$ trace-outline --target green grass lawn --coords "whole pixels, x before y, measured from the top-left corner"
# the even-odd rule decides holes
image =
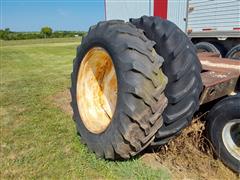
[[[107,179],[170,179],[166,171],[159,169],[152,169],[144,164],[139,158],[126,161],[107,161],[96,158],[94,154],[89,152],[86,146],[81,143],[79,138],[76,133],[75,126],[70,116],[55,106],[50,97],[69,88],[70,86],[70,75],[72,68],[72,60],[75,55],[76,46],[80,41],[79,37],[74,39],[60,39],[55,41],[47,40],[38,40],[1,42],[1,47],[0,51],[1,59],[0,69],[1,75],[1,92],[0,96],[1,108],[0,115],[1,141],[0,164],[1,167],[0,174],[1,179],[20,178],[52,178],[56,179],[60,178]]]
[[[6,41],[0,40],[1,47],[2,46],[7,46],[22,45],[39,44],[45,45],[47,43],[65,43],[63,42],[67,43],[74,42],[72,43],[76,42],[75,43],[80,41],[81,39],[81,37],[74,37],[70,38],[56,38],[40,39],[23,40],[14,40]]]

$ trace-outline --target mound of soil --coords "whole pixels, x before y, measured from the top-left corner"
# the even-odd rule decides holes
[[[229,180],[239,179],[239,176],[234,173],[229,169],[220,161],[214,157],[213,149],[212,149],[211,145],[205,137],[204,132],[205,126],[203,121],[200,120],[202,116],[192,121],[192,125],[185,129],[184,129],[182,133],[176,138],[172,140],[166,145],[154,150],[150,153],[144,153],[140,159],[148,166],[154,169],[165,168],[163,169],[169,170],[172,177],[172,179],[207,179],[220,180],[224,179]],[[71,99],[70,95],[69,90],[65,90],[67,91],[60,92],[49,98],[53,104],[60,109],[65,113],[72,115],[72,110],[70,104]]]
[[[183,132],[176,138],[172,140],[166,145],[160,147],[157,151],[143,155],[142,159],[145,164],[155,169],[157,165],[158,168],[163,167],[168,168],[173,179],[203,179],[230,180],[239,179],[239,177],[229,169],[219,160],[215,156],[211,144],[205,136],[204,130],[205,128],[204,122],[199,119],[193,119],[191,126],[183,130]]]

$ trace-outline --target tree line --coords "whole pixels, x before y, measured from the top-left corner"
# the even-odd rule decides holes
[[[14,32],[12,31],[8,28],[4,29],[0,29],[0,39],[5,40],[16,40],[33,39],[50,38],[58,38],[73,37],[82,36],[87,32],[79,31],[53,31],[51,27],[42,27],[40,31],[41,32]]]

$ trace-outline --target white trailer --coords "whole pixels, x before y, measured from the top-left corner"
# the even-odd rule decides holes
[[[211,51],[220,53],[223,57],[227,55],[230,58],[237,58],[233,54],[227,52],[234,51],[234,48],[239,51],[240,37],[240,0],[201,0],[203,1],[195,0],[188,0],[187,22],[186,26],[187,28],[187,32],[193,43],[196,44],[199,51]],[[240,58],[239,53],[238,54],[238,58]]]
[[[191,37],[214,37],[216,36],[224,38],[226,37],[236,37],[236,36],[240,37],[240,1],[238,0],[228,0],[230,1],[222,0],[209,0],[205,1],[193,0],[189,0],[188,14],[187,23],[188,31]]]
[[[198,45],[196,47],[200,49],[200,51],[211,51],[221,53],[222,56],[227,56],[231,58],[235,58],[236,53],[234,54],[230,52],[240,52],[240,0],[140,0],[136,1],[124,0],[105,0],[105,14],[106,20],[115,19],[122,19],[126,21],[130,18],[137,18],[143,15],[152,16],[159,16],[167,19],[173,22],[190,37],[193,43]],[[237,53],[240,59],[240,53]]]

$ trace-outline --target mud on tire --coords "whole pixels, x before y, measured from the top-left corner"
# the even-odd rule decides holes
[[[80,135],[82,140],[86,143],[89,149],[97,154],[97,156],[108,159],[127,159],[141,151],[152,142],[158,129],[162,126],[163,122],[162,113],[167,104],[167,99],[163,92],[167,83],[167,79],[161,69],[163,58],[156,54],[153,47],[155,43],[147,39],[141,30],[139,30],[131,24],[116,20],[100,22],[95,26],[92,26],[89,30],[87,36],[83,39],[81,44],[77,49],[77,54],[73,64],[73,71],[71,75],[72,84],[71,85],[72,108],[74,113],[73,118],[76,124],[77,130]],[[115,69],[117,80],[117,98],[115,110],[108,126],[103,132],[97,133],[91,132],[85,125],[81,116],[81,107],[78,107],[78,98],[77,94],[78,90],[78,75],[81,64],[86,54],[94,47],[99,47],[105,50],[111,57]],[[97,120],[101,121],[101,117]]]
[[[158,144],[164,144],[171,138],[177,134],[185,127],[190,123],[195,112],[199,107],[199,96],[201,92],[203,87],[200,75],[201,69],[201,65],[196,55],[196,51],[193,44],[185,34],[174,24],[168,20],[164,20],[158,17],[150,17],[144,16],[138,19],[130,19],[130,22],[138,28],[143,29],[146,36],[151,40],[156,41],[155,49],[158,54],[164,58],[163,69],[164,74],[168,77],[168,83],[164,91],[168,99],[168,105],[163,114],[164,124],[159,130],[156,135],[157,140],[156,140]]]

